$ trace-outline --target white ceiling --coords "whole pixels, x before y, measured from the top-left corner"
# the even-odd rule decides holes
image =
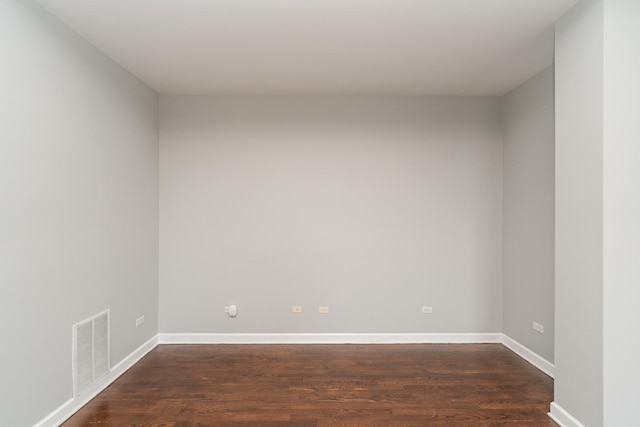
[[[553,62],[553,22],[579,0],[37,0],[45,7],[111,57],[160,93],[211,94],[359,94],[502,95]]]

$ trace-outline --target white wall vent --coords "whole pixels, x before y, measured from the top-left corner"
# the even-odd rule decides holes
[[[73,349],[72,353],[73,373],[73,393],[74,397],[79,396],[99,379],[108,373],[110,369],[110,311],[107,310],[77,324],[73,325]]]

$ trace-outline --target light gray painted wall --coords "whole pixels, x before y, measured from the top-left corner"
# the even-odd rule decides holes
[[[640,129],[638,125],[638,114],[640,107],[640,58],[638,51],[640,44],[640,2],[633,0],[606,0],[604,8],[604,49],[605,53],[604,74],[604,345],[604,425],[610,427],[627,425],[638,419],[637,408],[640,395],[640,342],[637,338],[637,328],[640,323],[640,311],[637,306],[640,299],[640,170],[638,162],[640,158]]]
[[[160,167],[160,331],[166,333],[197,332],[236,333],[293,332],[498,332],[502,330],[501,262],[502,258],[502,154],[499,98],[287,97],[211,97],[161,96]],[[231,320],[222,309],[229,303],[238,304],[239,316]],[[304,314],[295,315],[290,312],[292,305],[304,305]],[[328,316],[316,313],[320,304],[331,307]],[[420,314],[422,305],[433,306],[433,315]]]
[[[112,363],[116,363],[157,333],[158,162],[157,129],[157,95],[31,1],[3,0],[0,4],[0,202],[0,324],[2,328],[2,350],[0,356],[0,426],[31,426],[72,397],[71,350],[71,328],[73,324],[110,307],[112,316]],[[147,322],[136,330],[134,320],[144,313]]]
[[[553,66],[544,70],[505,96],[502,101],[503,117],[503,206],[504,240],[503,281],[504,333],[551,362],[554,358],[554,238],[555,204],[554,155],[555,147]],[[533,320],[544,326],[544,334],[534,331],[532,327]]]
[[[603,274],[603,143],[603,0],[583,0],[559,21],[556,28],[556,59],[555,64],[556,94],[556,275],[555,312],[556,320],[555,353],[555,402],[588,427],[597,427],[603,425],[603,308],[602,304],[603,290],[602,280]]]

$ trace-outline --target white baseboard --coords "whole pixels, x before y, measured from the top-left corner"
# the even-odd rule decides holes
[[[502,343],[502,333],[455,333],[451,334],[441,333],[410,333],[352,334],[337,333],[331,334],[292,334],[288,333],[276,334],[267,333],[249,334],[226,334],[204,333],[200,334],[182,333],[170,334],[158,334],[159,344],[390,344],[413,343]]]
[[[555,370],[555,365],[540,356],[523,345],[504,334],[502,334],[502,344],[552,378],[554,378]]]
[[[71,398],[51,413],[34,425],[34,427],[57,427],[65,421],[107,387],[148,353],[158,345],[158,336],[156,335],[126,357],[112,368],[109,373],[97,381],[91,388],[75,399]]]
[[[548,414],[551,419],[552,419],[562,427],[586,427],[569,413],[556,403],[552,402],[550,406],[550,411]]]

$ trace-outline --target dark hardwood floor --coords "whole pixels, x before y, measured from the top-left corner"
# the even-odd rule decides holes
[[[184,427],[209,426],[317,426],[321,427],[362,426],[556,426],[546,415],[553,397],[553,380],[499,344],[418,344],[412,345],[160,345],[66,422],[63,426],[161,426]]]

